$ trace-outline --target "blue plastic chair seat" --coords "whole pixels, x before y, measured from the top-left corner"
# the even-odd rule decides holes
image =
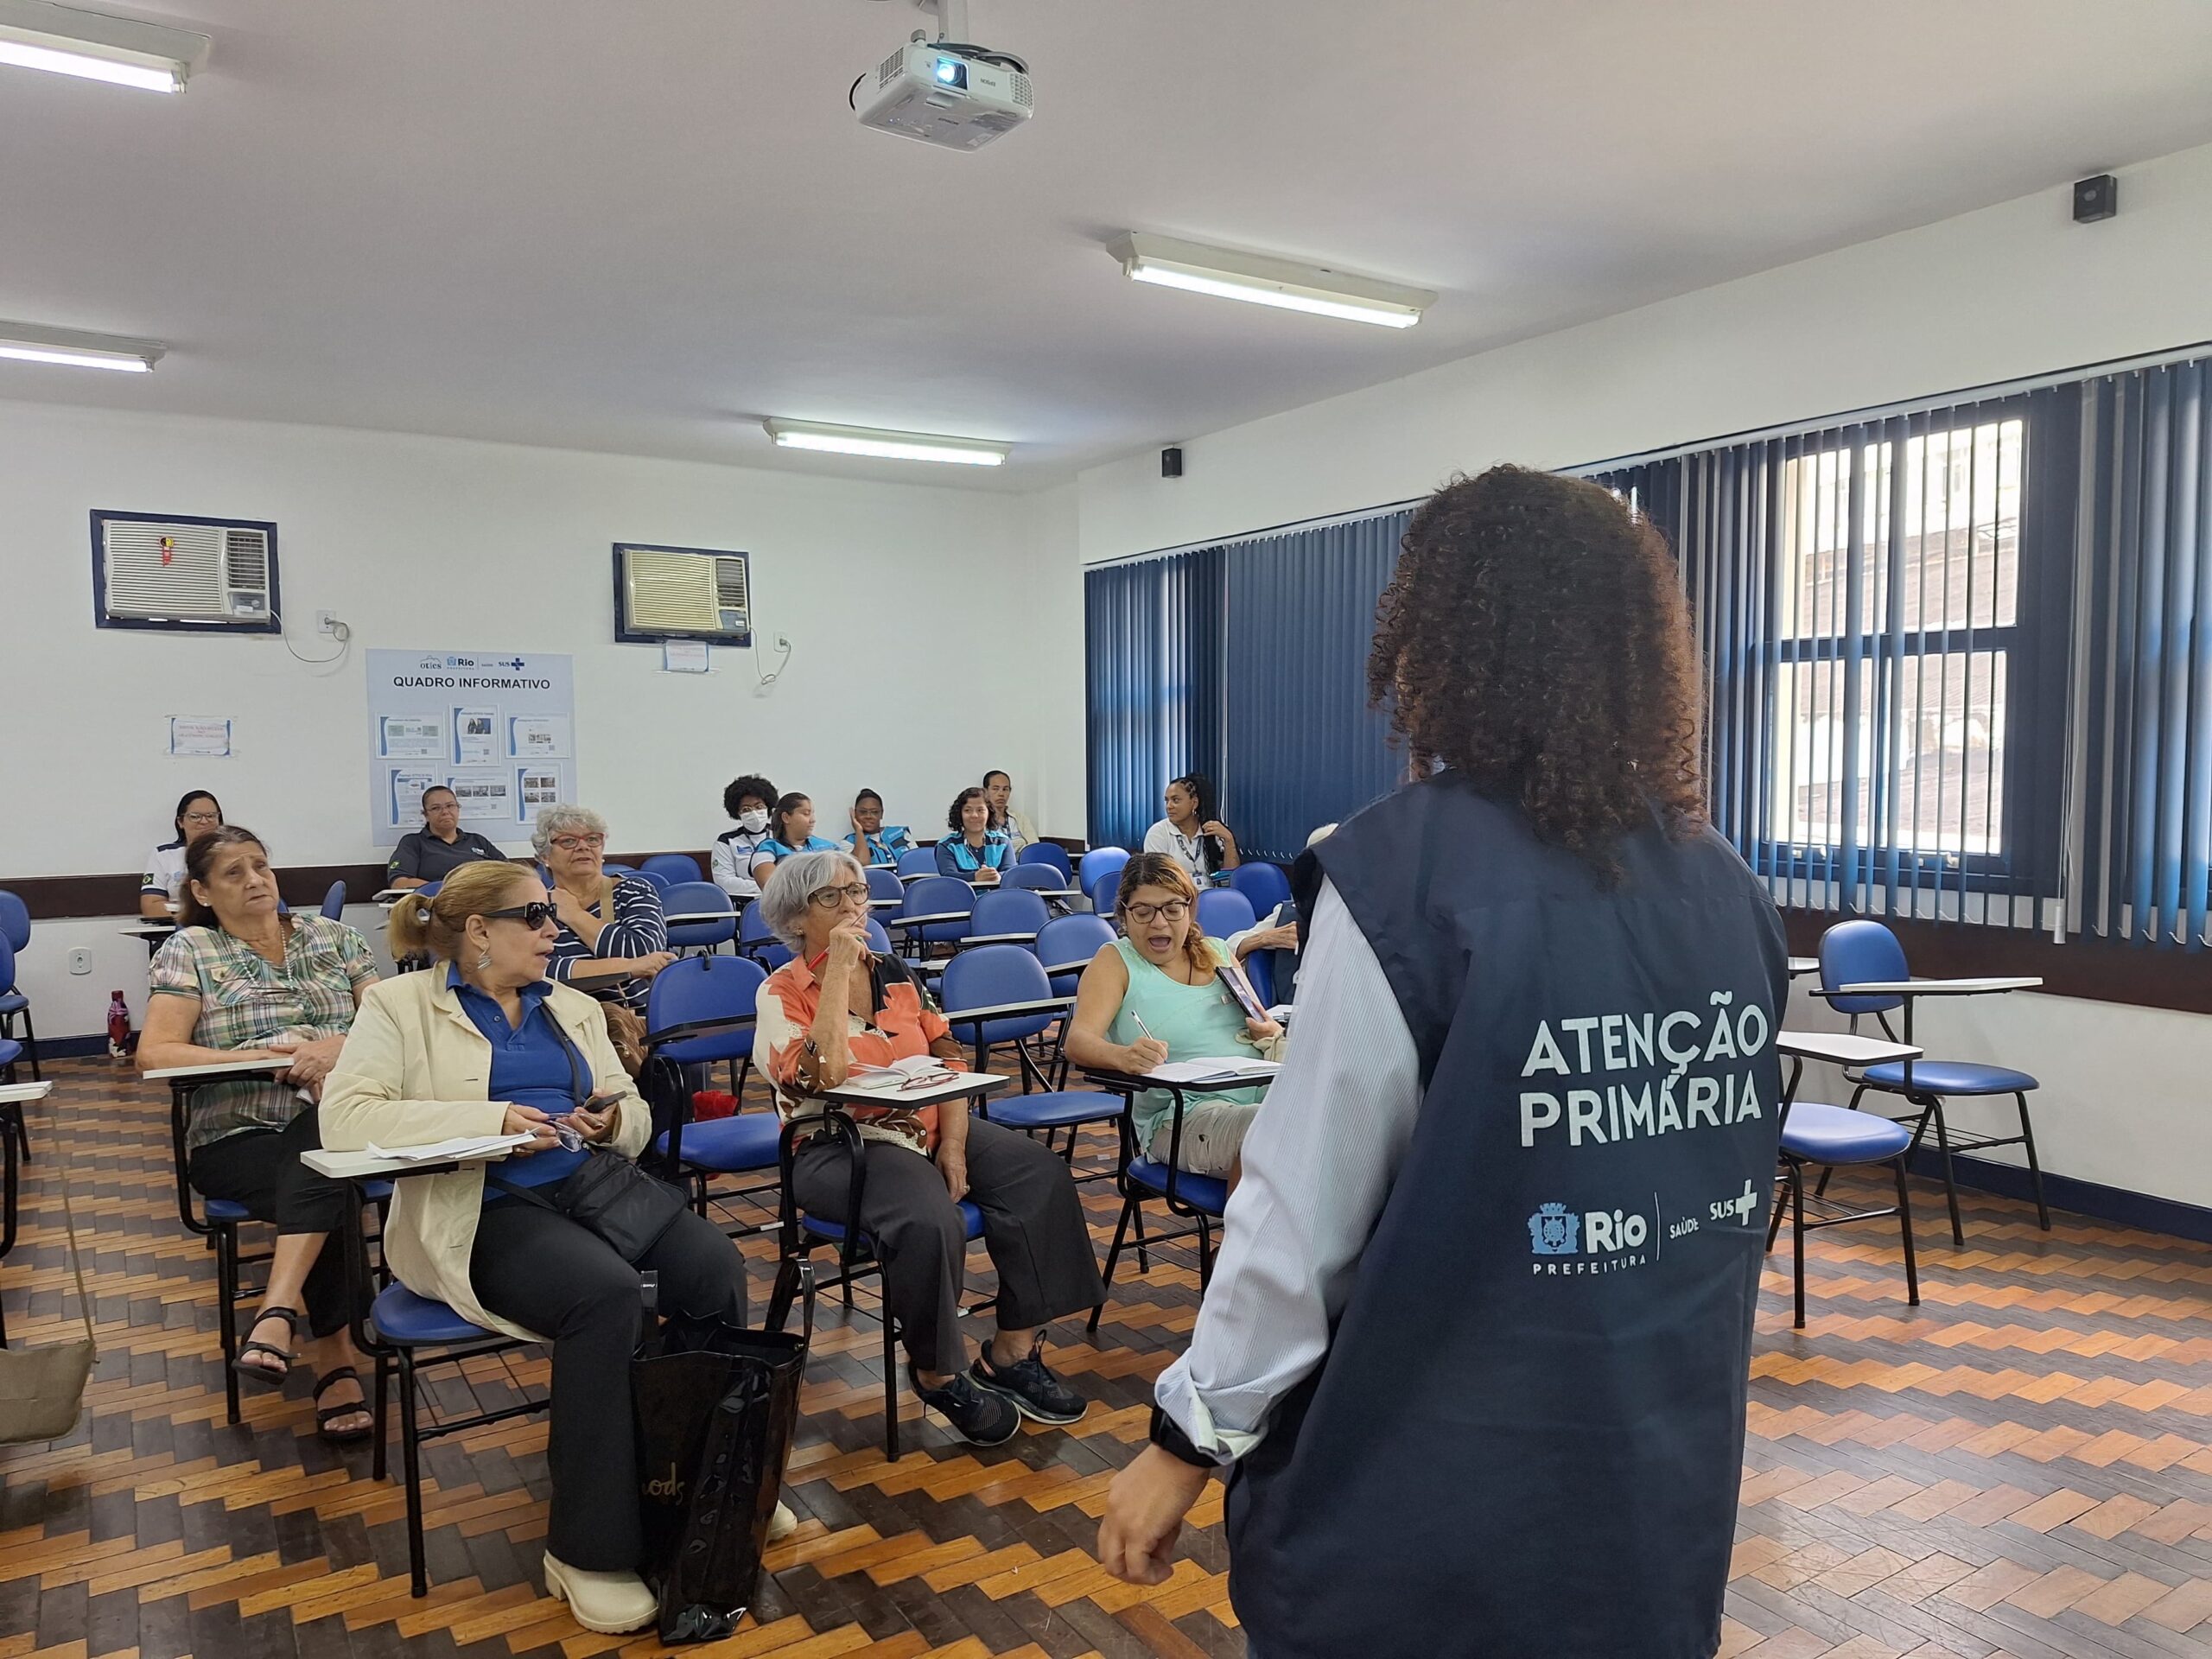
[[[753,1172],[778,1166],[780,1121],[773,1112],[755,1112],[688,1123],[682,1137],[683,1162],[686,1166],[718,1173]],[[657,1139],[656,1149],[665,1157],[671,1138],[665,1132]]]
[[[1991,1065],[1960,1061],[1918,1060],[1910,1063],[1910,1089],[1915,1092],[1947,1096],[2001,1095],[2037,1089],[2037,1079],[2024,1072]],[[1907,1086],[1907,1065],[1899,1061],[1870,1066],[1861,1074],[1865,1081],[1878,1089],[1902,1090]]]
[[[206,1217],[210,1223],[241,1223],[252,1219],[251,1214],[245,1205],[233,1201],[217,1198],[204,1199],[204,1211]]]
[[[420,1296],[396,1282],[380,1293],[372,1305],[372,1318],[377,1333],[385,1340],[398,1345],[446,1344],[488,1339],[497,1334],[472,1324],[444,1304]]]
[[[393,1183],[388,1180],[374,1179],[363,1182],[363,1197],[370,1202],[380,1202],[388,1199],[394,1191]]]
[[[799,1222],[804,1230],[820,1238],[832,1242],[842,1242],[845,1236],[845,1228],[842,1224],[828,1218],[802,1214]],[[981,1211],[972,1201],[962,1200],[957,1207],[963,1224],[965,1238],[972,1241],[982,1236],[983,1225]]]
[[[28,998],[21,993],[10,993],[0,995],[0,1015],[10,1015],[26,1011],[29,1006]]]
[[[1780,1144],[1785,1153],[1805,1160],[1829,1166],[1884,1161],[1895,1158],[1910,1146],[1911,1132],[1905,1125],[1873,1114],[1814,1103],[1792,1103],[1783,1126]]]
[[[1226,1180],[1185,1171],[1175,1173],[1176,1199],[1217,1217],[1224,1213],[1228,1191]],[[1148,1158],[1132,1160],[1126,1168],[1128,1179],[1165,1197],[1171,1172],[1168,1165]]]
[[[23,1054],[23,1046],[20,1041],[10,1039],[0,1039],[0,1067],[14,1064]]]
[[[1116,1118],[1122,1113],[1121,1096],[1094,1090],[1037,1092],[1006,1096],[988,1102],[988,1121],[1004,1127],[1020,1129],[1052,1129]]]

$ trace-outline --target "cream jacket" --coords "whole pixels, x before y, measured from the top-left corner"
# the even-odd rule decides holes
[[[359,1151],[368,1145],[405,1146],[501,1131],[506,1104],[487,1100],[492,1046],[467,1016],[442,963],[379,982],[365,996],[335,1067],[326,1079],[320,1112],[321,1142],[329,1151]],[[397,1180],[383,1234],[385,1259],[396,1278],[417,1294],[440,1300],[476,1325],[528,1341],[545,1338],[492,1314],[478,1302],[468,1271],[483,1199],[484,1163],[446,1173]],[[545,1005],[588,1065],[593,1090],[622,1094],[611,1147],[634,1158],[651,1134],[651,1115],[608,1039],[601,1003],[580,990],[556,982]]]

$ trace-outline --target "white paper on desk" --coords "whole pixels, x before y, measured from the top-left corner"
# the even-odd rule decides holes
[[[364,1147],[365,1154],[375,1159],[404,1163],[464,1160],[483,1157],[526,1143],[533,1138],[528,1132],[508,1135],[458,1137],[435,1143],[387,1148],[371,1143]]]
[[[1204,1057],[1179,1062],[1165,1062],[1143,1075],[1166,1084],[1195,1084],[1232,1077],[1253,1077],[1255,1081],[1272,1077],[1280,1068],[1279,1063],[1258,1058]]]

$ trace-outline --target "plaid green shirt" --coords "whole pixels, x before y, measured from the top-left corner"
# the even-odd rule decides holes
[[[340,922],[311,914],[292,916],[283,967],[276,968],[241,940],[216,927],[184,927],[162,945],[149,969],[150,993],[190,997],[200,1007],[190,1040],[200,1046],[222,1050],[261,1047],[283,1034],[308,1040],[348,1033],[355,1013],[355,989],[378,974],[367,942],[354,928]],[[188,1151],[250,1128],[283,1128],[304,1106],[294,1085],[273,1079],[212,1085],[196,1092],[186,1137]]]

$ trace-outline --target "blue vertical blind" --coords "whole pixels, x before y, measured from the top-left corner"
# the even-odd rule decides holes
[[[2106,938],[2200,949],[2207,943],[2208,887],[2212,885],[2212,358],[2099,378],[2082,388],[2081,457],[2088,491],[2083,537],[2087,569],[2078,652],[2083,664],[2080,927]]]
[[[2057,890],[2063,707],[2039,671],[2063,632],[2073,498],[2063,467],[2030,467],[2030,455],[2065,457],[2074,446],[2069,393],[1934,409],[1714,448],[1596,476],[1653,518],[1675,544],[1704,664],[1704,766],[1713,821],[1785,904],[1821,911],[2037,925]]]
[[[1247,855],[1287,862],[1301,851],[1313,828],[1343,819],[1390,790],[1403,773],[1403,756],[1392,752],[1386,715],[1369,706],[1365,675],[1378,599],[1394,570],[1411,512],[1408,510],[1231,544],[1227,555],[1226,751],[1220,777],[1222,812]]]
[[[1213,774],[1219,766],[1221,722],[1222,554],[1212,547],[1157,559],[1092,569],[1085,574],[1089,824],[1092,842],[1135,849],[1161,811],[1160,795],[1168,779],[1194,770]]]

